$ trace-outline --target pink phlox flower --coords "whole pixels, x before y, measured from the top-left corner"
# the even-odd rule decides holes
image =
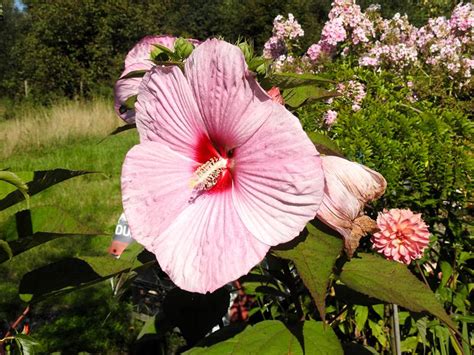
[[[285,53],[287,49],[286,48],[285,42],[280,38],[276,36],[272,36],[264,45],[263,54],[264,58],[269,59],[276,59]]]
[[[114,108],[116,112],[122,119],[128,123],[135,123],[135,110],[125,106],[126,101],[130,98],[138,94],[138,89],[143,77],[125,77],[134,71],[148,71],[155,65],[151,59],[151,53],[157,44],[161,45],[167,48],[172,49],[177,38],[172,36],[164,35],[151,35],[143,38],[129,51],[125,59],[125,68],[115,85],[114,90]],[[200,42],[194,39],[187,39],[194,45],[198,45]]]
[[[473,29],[474,25],[474,5],[471,3],[465,3],[467,4],[459,3],[455,8],[452,13],[449,23],[454,30],[460,32],[466,32]]]
[[[323,28],[321,37],[321,41],[326,43],[331,46],[335,46],[339,43],[344,41],[347,37],[347,33],[344,27],[342,18],[336,18],[325,23]]]
[[[273,35],[280,39],[288,39],[293,40],[298,38],[304,36],[304,32],[301,26],[290,12],[286,20],[282,15],[278,15],[273,22]]]
[[[410,264],[411,261],[422,257],[424,250],[428,247],[430,233],[426,224],[422,219],[420,214],[414,214],[410,209],[390,209],[378,214],[377,223],[380,232],[374,233],[371,239],[373,245],[373,249],[382,254],[389,260],[394,260],[401,263]]]
[[[315,215],[323,199],[324,177],[319,154],[304,132],[297,118],[270,97],[258,84],[248,69],[240,48],[212,38],[196,48],[186,62],[184,72],[176,66],[156,66],[147,73],[140,85],[136,110],[136,122],[141,142],[128,152],[122,170],[122,195],[124,209],[133,238],[155,254],[161,267],[179,287],[192,292],[211,292],[245,274],[264,258],[270,247],[293,239]]]
[[[337,117],[338,113],[336,111],[332,110],[329,110],[325,112],[323,116],[323,119],[326,125],[331,126],[334,124],[337,119]]]
[[[309,58],[314,62],[318,60],[319,60],[320,57],[322,53],[322,48],[320,44],[312,44],[308,49],[306,53]]]

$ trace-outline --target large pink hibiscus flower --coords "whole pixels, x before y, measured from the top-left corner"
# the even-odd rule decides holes
[[[244,58],[239,48],[214,38],[201,44],[186,61],[184,73],[177,67],[155,66],[144,78],[140,86],[136,107],[136,122],[141,142],[130,150],[123,165],[122,176],[123,206],[134,238],[155,254],[161,267],[179,287],[192,292],[210,292],[243,275],[263,259],[270,247],[293,239],[315,215],[323,198],[324,178],[318,153],[302,129],[299,121],[280,104],[273,102],[248,71]]]

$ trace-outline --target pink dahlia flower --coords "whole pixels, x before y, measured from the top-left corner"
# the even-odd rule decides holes
[[[126,107],[125,104],[128,99],[138,94],[138,89],[143,77],[125,77],[135,71],[148,71],[155,65],[151,59],[151,53],[155,47],[154,45],[158,44],[170,49],[174,49],[174,44],[177,38],[172,36],[164,35],[154,35],[142,38],[128,53],[125,60],[125,68],[115,86],[114,91],[115,100],[114,107],[115,111],[122,119],[128,123],[135,123],[135,110]],[[188,39],[194,46],[200,43],[199,41],[192,39]]]
[[[388,259],[397,261],[401,263],[410,264],[411,261],[422,257],[424,251],[428,245],[430,233],[426,224],[422,219],[420,214],[414,214],[410,209],[390,209],[378,214],[377,225],[380,231],[372,235],[373,249],[382,254]]]
[[[317,213],[317,218],[338,232],[343,236],[345,244],[345,249],[348,255],[352,256],[359,243],[360,238],[369,232],[374,231],[375,226],[375,222],[368,217],[364,215],[364,208],[367,203],[380,197],[385,192],[386,182],[383,176],[377,172],[357,163],[349,161],[345,159],[334,156],[321,156],[326,184],[324,190],[324,198],[321,206]]]
[[[296,118],[281,105],[274,102],[258,84],[248,70],[241,49],[223,41],[212,39],[201,44],[186,61],[184,72],[176,66],[156,66],[146,74],[140,86],[136,106],[136,122],[141,142],[128,152],[122,170],[122,189],[124,210],[134,239],[155,254],[161,267],[179,287],[192,292],[211,292],[245,274],[263,259],[270,247],[293,239],[315,215],[323,198],[324,179],[319,155]]]

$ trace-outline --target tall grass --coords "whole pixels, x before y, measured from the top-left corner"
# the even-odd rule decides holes
[[[41,107],[19,109],[14,118],[0,122],[0,160],[8,157],[14,153],[33,150],[50,146],[61,145],[72,140],[88,137],[102,137],[113,130],[123,122],[114,114],[112,101],[101,99],[95,99],[87,102],[81,101],[63,101],[49,108]]]

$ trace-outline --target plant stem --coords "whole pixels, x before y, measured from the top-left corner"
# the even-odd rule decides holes
[[[427,280],[424,275],[423,271],[420,266],[417,260],[416,262],[415,262],[418,269],[427,287],[431,289],[429,283],[428,284]]]
[[[393,348],[393,354],[400,355],[401,355],[401,344],[400,335],[399,322],[398,309],[398,305],[394,304],[392,304],[392,326],[394,337],[393,342],[392,340]]]

